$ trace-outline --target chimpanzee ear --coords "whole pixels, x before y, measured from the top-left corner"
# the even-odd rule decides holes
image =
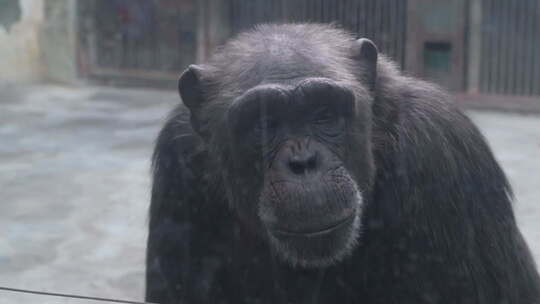
[[[355,41],[353,49],[353,58],[358,61],[361,69],[362,69],[361,74],[363,75],[363,79],[371,90],[374,90],[376,84],[377,74],[377,69],[378,51],[376,45],[370,40],[366,38],[361,38]]]
[[[191,65],[181,74],[178,84],[178,89],[183,103],[191,110],[198,108],[204,101],[204,97],[202,85],[202,81],[201,80],[205,71],[202,66],[195,65]]]
[[[208,73],[207,68],[203,66],[195,65],[191,65],[181,74],[178,84],[179,93],[182,101],[191,112],[190,121],[193,128],[203,139],[207,139],[209,137],[208,132],[203,126],[201,118],[201,110],[202,106],[205,102],[205,89],[204,80]]]

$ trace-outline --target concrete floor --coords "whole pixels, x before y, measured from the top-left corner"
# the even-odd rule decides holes
[[[122,90],[106,88],[67,88],[55,86],[0,86],[0,232],[0,286],[4,286],[136,300],[143,299],[143,286],[146,214],[149,197],[149,162],[153,141],[166,114],[178,100],[176,93],[145,90]],[[520,226],[536,257],[540,261],[540,180],[540,116],[527,116],[486,112],[468,112],[485,134],[515,187],[517,196],[516,209]],[[84,301],[16,294],[0,291],[0,303],[91,303]]]

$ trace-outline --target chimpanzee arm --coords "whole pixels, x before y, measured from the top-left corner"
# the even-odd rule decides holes
[[[211,189],[206,188],[204,177],[205,152],[199,138],[191,128],[187,116],[180,107],[174,111],[158,137],[153,157],[153,179],[148,240],[147,245],[146,300],[163,304],[194,299],[205,301],[209,295],[215,296],[220,294],[219,286],[211,281],[216,278],[220,265],[219,258],[221,253],[212,257],[213,248],[219,248],[219,244],[227,240],[221,239],[219,220],[216,216],[222,209],[217,202],[215,208],[209,208],[208,196]],[[221,212],[219,216],[223,217],[227,213]]]

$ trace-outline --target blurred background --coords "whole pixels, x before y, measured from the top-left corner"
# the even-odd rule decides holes
[[[540,260],[540,86],[540,0],[243,0],[0,0],[0,232],[0,286],[136,300],[144,299],[144,264],[151,153],[154,139],[167,113],[179,100],[175,88],[178,75],[189,63],[204,62],[221,43],[241,31],[263,22],[333,22],[361,37],[370,38],[408,74],[436,82],[453,93],[455,102],[474,120],[486,136],[514,186],[517,198],[515,208],[519,224],[536,258]],[[0,290],[0,303],[81,303],[85,301],[11,293]]]

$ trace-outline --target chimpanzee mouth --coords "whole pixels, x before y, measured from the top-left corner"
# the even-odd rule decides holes
[[[353,222],[355,218],[355,212],[349,216],[345,218],[331,224],[319,230],[311,231],[293,231],[280,229],[278,228],[272,229],[275,234],[280,236],[289,237],[316,237],[321,236],[327,234],[344,227],[347,226]]]
[[[281,259],[293,266],[308,267],[325,267],[336,263],[342,260],[350,254],[357,244],[362,224],[361,219],[363,208],[363,202],[361,193],[350,179],[345,181],[325,184],[317,183],[307,183],[299,187],[293,187],[288,183],[282,183],[279,188],[274,184],[266,188],[266,192],[263,192],[258,212],[259,217],[266,231],[270,246]]]

